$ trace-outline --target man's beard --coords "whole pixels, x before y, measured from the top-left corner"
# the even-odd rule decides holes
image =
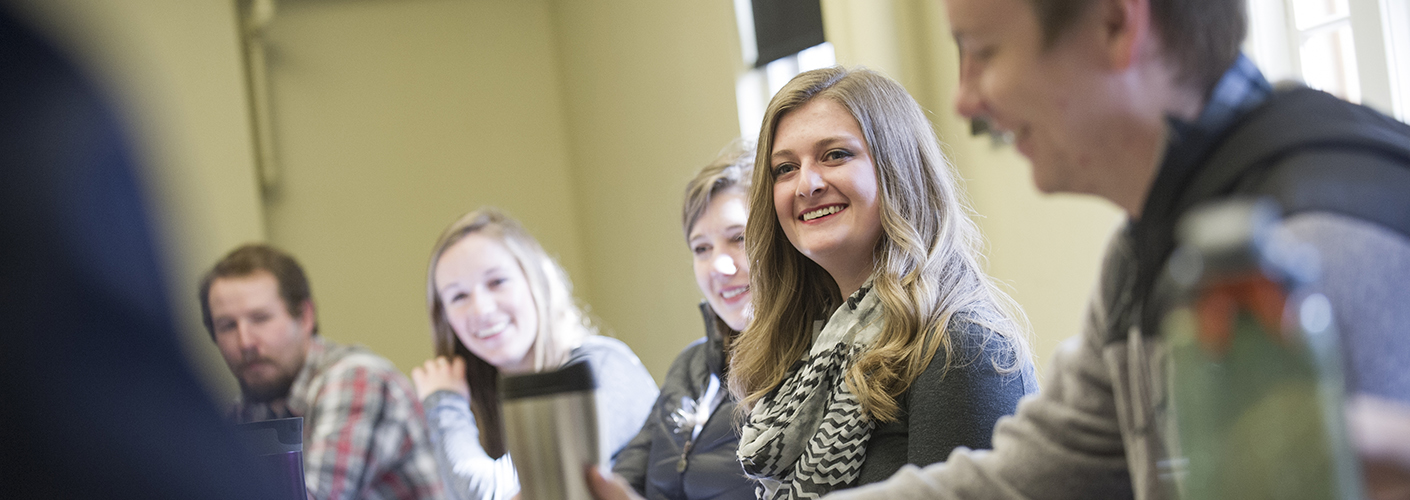
[[[266,403],[287,397],[297,373],[280,373],[278,377],[272,380],[252,385],[244,377],[238,377],[239,385],[245,401],[251,403]]]

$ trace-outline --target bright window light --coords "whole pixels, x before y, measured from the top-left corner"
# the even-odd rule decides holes
[[[1244,48],[1271,80],[1294,79],[1352,102],[1363,103],[1405,121],[1410,115],[1410,0],[1248,0],[1249,36]]]

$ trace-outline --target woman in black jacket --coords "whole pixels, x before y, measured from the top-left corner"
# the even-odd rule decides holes
[[[708,335],[687,347],[674,361],[664,381],[660,394],[642,430],[620,454],[613,469],[637,494],[653,500],[755,499],[754,486],[744,475],[736,454],[739,439],[733,419],[734,402],[724,385],[725,341],[746,325],[750,301],[748,265],[744,258],[743,236],[747,219],[747,193],[755,156],[754,149],[738,141],[727,148],[716,161],[705,167],[687,185],[682,221],[687,242],[692,252],[697,283],[706,298],[700,305]]]

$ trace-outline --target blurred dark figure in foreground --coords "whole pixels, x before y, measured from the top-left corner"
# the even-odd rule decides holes
[[[273,497],[250,472],[252,467],[186,363],[169,310],[163,279],[127,147],[112,114],[70,63],[5,12],[0,11],[0,235],[0,332],[0,496],[11,498],[160,498],[244,499]]]

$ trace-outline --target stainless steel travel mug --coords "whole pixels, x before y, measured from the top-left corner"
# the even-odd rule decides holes
[[[568,364],[557,371],[502,377],[499,384],[508,447],[521,484],[520,499],[525,500],[591,500],[584,475],[585,466],[600,464],[597,416],[594,397],[595,382],[588,362],[584,360]]]

